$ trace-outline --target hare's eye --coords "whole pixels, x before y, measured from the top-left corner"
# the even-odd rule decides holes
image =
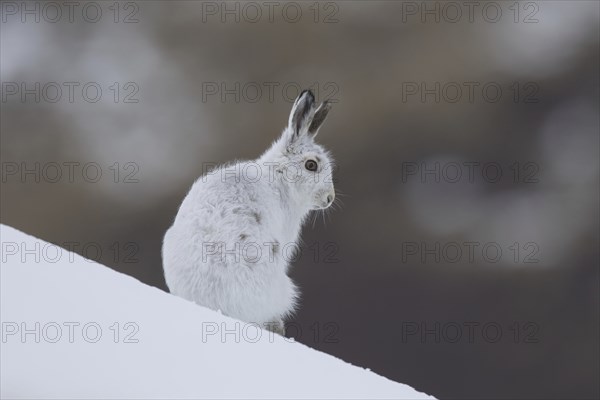
[[[317,171],[318,166],[317,162],[311,159],[310,159],[305,162],[305,168],[309,171]]]

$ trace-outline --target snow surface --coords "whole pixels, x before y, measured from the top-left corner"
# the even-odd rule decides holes
[[[404,385],[390,380],[303,345],[224,316],[144,284],[133,278],[1,224],[2,263],[0,270],[2,339],[0,344],[1,398],[368,398],[429,399],[433,398]],[[230,332],[223,336],[225,328]]]

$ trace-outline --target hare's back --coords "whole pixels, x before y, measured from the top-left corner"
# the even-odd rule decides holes
[[[201,229],[219,236],[237,234],[245,237],[258,234],[259,228],[263,224],[264,210],[264,197],[261,192],[260,182],[250,182],[239,173],[239,168],[227,167],[219,171],[203,176],[197,180],[184,200],[177,218],[190,222]]]

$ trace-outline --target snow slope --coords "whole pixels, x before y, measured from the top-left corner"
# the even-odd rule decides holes
[[[0,229],[2,250],[1,281],[1,308],[2,336],[0,356],[1,398],[350,398],[385,398],[426,399],[431,398],[403,384],[397,383],[328,355],[175,297],[132,278],[9,227],[2,225]]]

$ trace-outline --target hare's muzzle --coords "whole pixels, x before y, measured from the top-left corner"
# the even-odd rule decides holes
[[[327,193],[321,198],[320,204],[317,209],[325,209],[331,206],[335,198],[335,193],[336,192],[332,191]]]

